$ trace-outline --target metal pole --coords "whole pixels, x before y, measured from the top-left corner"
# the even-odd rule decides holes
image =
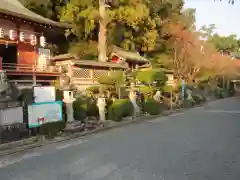
[[[98,60],[101,62],[105,62],[107,58],[106,55],[106,26],[105,13],[106,11],[105,0],[99,0],[99,13],[100,17],[99,24],[100,28],[99,26],[98,43],[98,49],[99,53],[98,56]]]

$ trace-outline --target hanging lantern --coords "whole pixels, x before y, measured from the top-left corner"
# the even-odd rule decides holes
[[[41,36],[40,39],[40,45],[41,47],[45,47],[46,45],[46,38],[43,36]]]
[[[36,35],[32,34],[30,37],[30,44],[32,45],[36,45],[37,43],[37,39]]]
[[[15,40],[17,38],[17,34],[15,30],[9,30],[9,39],[11,40]]]
[[[4,32],[3,28],[0,28],[0,38],[4,38]]]
[[[20,32],[19,37],[20,42],[24,42],[24,32]]]

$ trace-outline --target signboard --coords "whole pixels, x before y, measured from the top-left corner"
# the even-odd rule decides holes
[[[63,119],[62,116],[62,102],[60,101],[57,101],[53,102],[47,102],[35,103],[31,105],[28,106],[28,124],[29,128],[39,127],[40,125],[45,123],[52,122],[60,121]]]
[[[35,103],[46,102],[52,102],[56,100],[55,87],[53,86],[37,86],[35,87],[34,88],[34,101]]]

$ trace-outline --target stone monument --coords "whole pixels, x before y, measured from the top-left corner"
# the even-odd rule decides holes
[[[63,101],[66,105],[67,121],[70,123],[74,121],[74,117],[73,106],[73,102],[76,100],[73,95],[73,91],[69,90],[64,90],[63,93]]]
[[[73,103],[76,99],[74,98],[74,94],[72,89],[71,88],[71,78],[67,75],[66,74],[60,77],[60,85],[63,92],[63,102],[64,102],[66,106],[67,120],[70,123],[74,121]]]

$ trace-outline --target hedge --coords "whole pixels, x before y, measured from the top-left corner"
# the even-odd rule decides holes
[[[158,102],[154,100],[150,99],[146,100],[143,104],[143,108],[144,112],[145,112],[151,115],[156,115],[161,113],[162,111],[162,105]]]
[[[127,99],[118,99],[114,101],[108,108],[108,119],[111,120],[117,121],[121,121],[123,117],[131,116],[133,114],[134,108],[131,102]]]

